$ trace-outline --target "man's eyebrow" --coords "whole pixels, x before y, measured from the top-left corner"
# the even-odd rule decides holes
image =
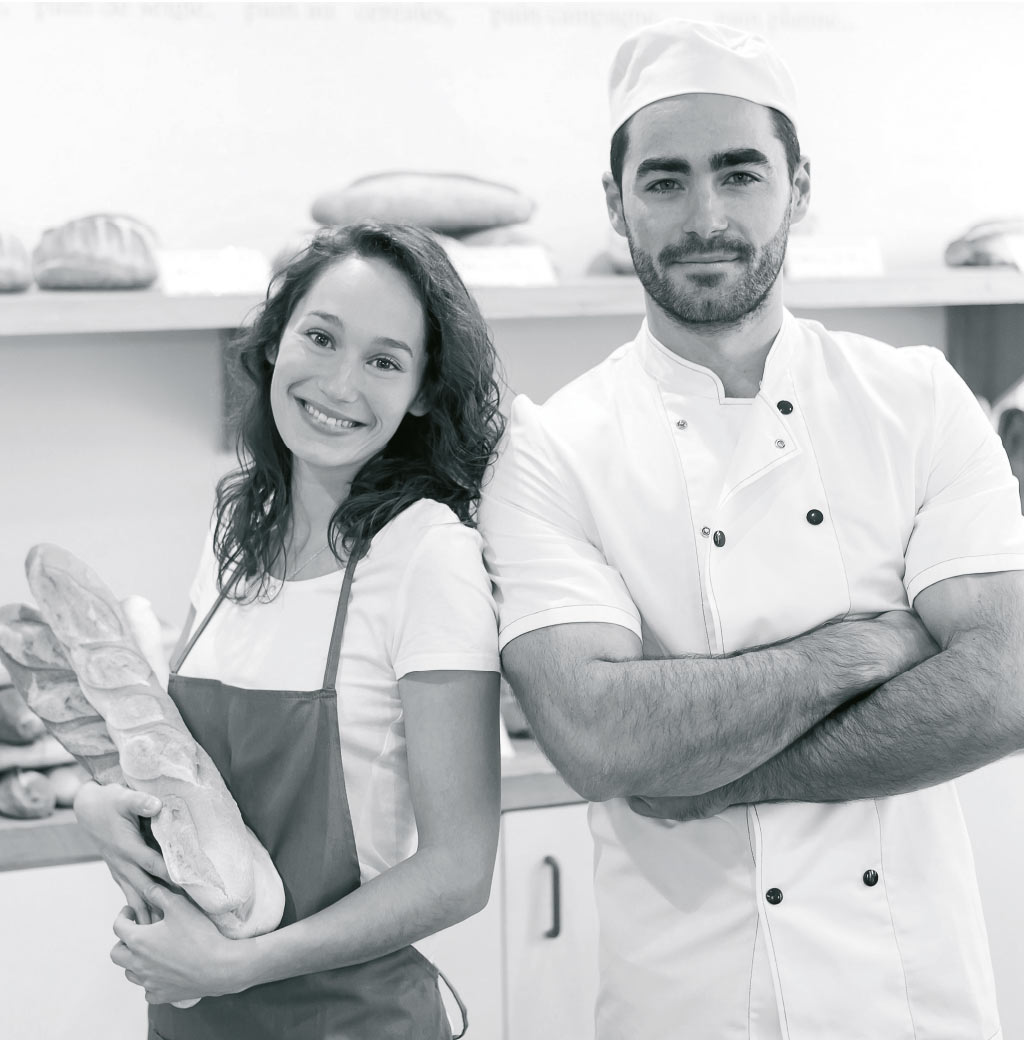
[[[686,160],[674,157],[652,157],[644,160],[638,165],[635,177],[640,178],[651,172],[670,172],[688,175],[692,172],[691,164]]]
[[[407,352],[410,356],[414,356],[414,352],[410,346],[402,341],[387,337],[376,337],[374,343],[383,347],[401,350]],[[308,312],[307,317],[315,317],[344,329],[344,323],[338,316],[328,312],[316,310]]]
[[[730,167],[746,165],[756,165],[767,166],[771,164],[765,154],[754,148],[742,148],[714,154],[711,158],[710,165],[712,170],[717,171]]]
[[[710,168],[716,172],[727,168],[746,165],[769,166],[769,160],[765,154],[754,148],[740,148],[717,153],[710,157]],[[640,178],[655,172],[678,173],[684,175],[691,175],[693,168],[690,162],[678,157],[656,156],[645,159],[639,163],[635,177]]]

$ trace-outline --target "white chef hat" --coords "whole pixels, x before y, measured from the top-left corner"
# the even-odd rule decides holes
[[[760,37],[726,26],[674,18],[641,28],[626,38],[620,46],[613,61],[609,84],[612,134],[641,108],[661,99],[691,93],[709,93],[733,96],[776,109],[797,125],[797,96],[792,76],[778,54]]]

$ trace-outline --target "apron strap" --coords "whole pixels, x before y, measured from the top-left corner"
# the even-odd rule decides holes
[[[347,615],[347,610],[357,557],[353,552],[347,562],[337,608],[323,682],[322,689],[329,692],[335,692],[337,671],[339,666],[341,642]],[[183,649],[171,663],[170,670],[171,674],[176,674],[184,662],[192,648],[207,626],[220,605],[241,577],[240,571],[219,594],[216,600]]]
[[[453,1040],[460,1040],[465,1036],[469,1025],[467,1008],[460,996],[447,977],[435,964],[434,966],[439,978],[443,981],[454,998],[459,1009],[462,1025],[461,1031],[453,1035]]]
[[[170,663],[170,672],[172,676],[176,674],[194,645],[207,626],[216,611],[225,598],[229,590],[234,587],[240,576],[240,572],[232,580],[225,589],[221,590],[217,599],[191,637],[176,659]]]
[[[325,692],[336,692],[336,683],[340,657],[340,652],[354,572],[358,553],[352,552],[347,561],[336,613],[322,687]]]

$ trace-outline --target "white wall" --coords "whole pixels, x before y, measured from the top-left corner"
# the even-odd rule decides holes
[[[0,972],[3,1007],[0,1037],[13,1040],[144,1040],[147,1028],[147,1006],[143,991],[127,981],[122,970],[109,960],[109,952],[117,940],[111,927],[125,900],[102,862],[92,862],[0,873]]]
[[[721,20],[768,35],[791,65],[804,96],[803,143],[814,164],[813,218],[819,231],[877,234],[892,268],[940,265],[944,244],[976,220],[1021,212],[1016,172],[1024,165],[1024,135],[1016,133],[1019,43],[1024,36],[1024,4],[969,2],[950,3],[301,4],[0,4],[0,97],[4,98],[0,184],[0,225],[34,243],[43,227],[94,211],[128,212],[152,223],[168,248],[248,245],[271,253],[309,222],[312,198],[364,174],[391,169],[454,170],[514,184],[537,200],[534,224],[566,276],[578,275],[604,247],[606,228],[599,177],[607,162],[605,77],[617,41],[632,28],[671,14]]]
[[[212,507],[214,479],[231,464],[231,458],[221,453],[219,352],[215,333],[13,338],[0,342],[0,499],[2,506],[0,549],[0,602],[24,600],[29,596],[22,568],[26,552],[35,542],[56,541],[88,561],[121,596],[134,592],[149,596],[165,619],[180,625],[187,610],[187,595]]]

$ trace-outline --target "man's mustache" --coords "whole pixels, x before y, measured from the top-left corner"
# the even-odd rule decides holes
[[[719,256],[723,254],[735,255],[739,260],[748,260],[754,251],[746,241],[731,238],[719,237],[707,240],[691,233],[682,243],[667,246],[658,253],[658,261],[663,264],[698,259],[705,256]]]

